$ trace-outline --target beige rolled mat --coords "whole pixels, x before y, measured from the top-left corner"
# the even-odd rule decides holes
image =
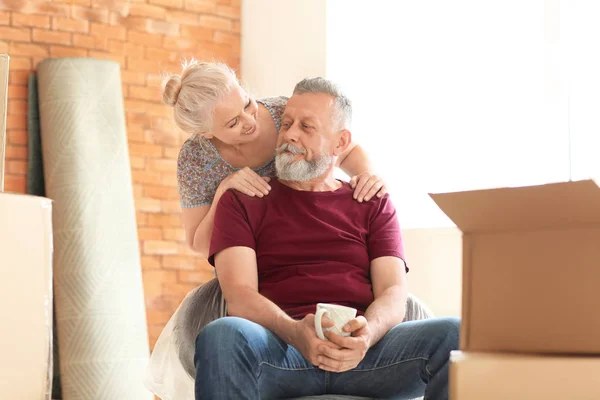
[[[62,391],[64,400],[94,400],[98,399],[133,400],[154,398],[143,386],[143,375],[149,359],[149,349],[138,242],[119,65],[110,61],[79,58],[62,58],[45,60],[38,66],[39,108],[46,196],[54,200],[54,268],[55,298]]]

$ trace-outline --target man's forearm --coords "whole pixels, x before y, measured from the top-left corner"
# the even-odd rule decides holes
[[[296,321],[287,315],[284,311],[271,301],[256,291],[251,288],[245,287],[240,287],[235,290],[235,297],[227,300],[227,305],[228,315],[243,318],[254,322],[270,330],[286,343],[291,344],[295,327]]]
[[[406,288],[402,285],[396,285],[388,288],[378,297],[374,301],[368,308],[364,315],[368,322],[371,336],[369,347],[374,345],[392,328],[401,322],[404,318],[406,310],[406,305],[407,293]]]

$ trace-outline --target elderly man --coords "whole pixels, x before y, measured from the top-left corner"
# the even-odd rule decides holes
[[[297,84],[284,112],[276,156],[277,179],[271,182],[272,192],[261,200],[231,190],[222,196],[216,212],[209,260],[215,267],[228,307],[228,316],[209,323],[198,337],[196,344],[196,399],[275,399],[324,394],[342,394],[368,397],[409,399],[425,395],[426,400],[448,399],[448,364],[450,351],[458,347],[459,320],[449,318],[438,318],[402,323],[407,292],[406,273],[400,230],[395,210],[388,196],[365,203],[353,201],[349,184],[335,179],[333,173],[336,158],[350,143],[351,104],[335,85],[322,78],[304,80]],[[319,339],[315,331],[314,314],[317,303],[333,303],[357,308],[359,314],[343,328],[352,336],[342,336],[328,331],[326,340]]]

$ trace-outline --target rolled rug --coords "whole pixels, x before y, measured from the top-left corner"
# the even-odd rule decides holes
[[[140,260],[119,64],[110,61],[81,58],[60,58],[43,61],[38,67],[39,110],[46,196],[54,200],[54,279],[62,393],[65,400],[125,399],[148,400],[154,398],[143,384],[144,371],[149,359],[149,349]]]

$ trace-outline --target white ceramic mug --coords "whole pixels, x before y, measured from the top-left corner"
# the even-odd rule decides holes
[[[331,331],[342,336],[350,336],[350,332],[344,332],[342,329],[348,322],[356,317],[357,310],[353,308],[334,304],[318,303],[315,315],[315,329],[318,337],[323,340],[327,340],[324,334],[324,331],[322,325],[322,317],[325,315],[334,322],[334,326],[330,328],[326,328],[325,331]]]

